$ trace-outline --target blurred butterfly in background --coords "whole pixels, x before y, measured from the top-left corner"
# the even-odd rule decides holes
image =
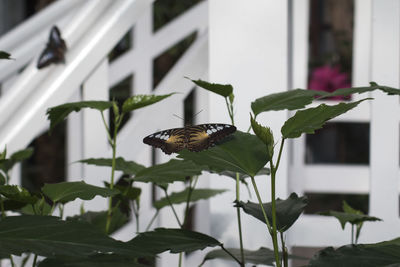
[[[64,55],[67,49],[65,41],[62,39],[60,31],[57,26],[53,26],[50,32],[49,40],[47,44],[45,49],[43,51],[40,56],[37,64],[37,68],[40,69],[45,67],[53,63],[57,64],[62,62],[63,64],[65,61]]]
[[[187,126],[180,128],[170,129],[154,133],[144,138],[143,142],[154,147],[159,148],[167,154],[176,153],[186,148],[190,151],[197,152],[207,149],[212,146],[218,141],[235,132],[237,127],[227,124],[199,124],[201,125]]]

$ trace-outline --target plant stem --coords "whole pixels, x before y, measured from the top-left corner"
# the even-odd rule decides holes
[[[283,232],[280,232],[280,235],[282,247],[282,251],[283,265],[284,267],[288,267],[288,253],[287,249],[285,245],[284,239]]]
[[[159,210],[157,209],[154,215],[151,220],[147,226],[145,231],[147,232],[148,231],[155,220],[159,213]]]
[[[9,255],[11,266],[14,267],[15,265],[15,263],[14,263],[12,255]]]
[[[354,226],[352,223],[351,228],[351,244],[354,245]]]
[[[0,202],[1,212],[1,216],[3,220],[6,216],[4,205],[4,201],[2,197],[0,197]]]
[[[271,207],[272,219],[272,234],[271,232],[273,243],[274,251],[276,263],[276,266],[279,267],[281,266],[279,258],[279,252],[277,238],[276,216],[276,209],[275,188],[275,179],[276,171],[271,159],[270,163],[271,173],[271,203],[272,209]]]
[[[116,167],[116,141],[118,128],[120,123],[119,120],[115,120],[114,123],[114,131],[113,135],[112,140],[109,140],[111,142],[112,150],[112,167],[111,174],[110,189],[113,189],[114,187],[115,165]],[[109,200],[109,204],[107,216],[106,226],[105,233],[108,235],[111,222],[112,214],[112,198],[110,195]],[[103,120],[107,130],[108,128],[104,119],[103,113],[101,113],[102,115]],[[110,135],[108,129],[107,132],[110,139]]]
[[[230,252],[226,249],[224,247],[222,243],[220,246],[222,249],[223,250],[235,260],[240,266],[244,266],[245,265]]]
[[[37,258],[38,257],[36,253],[34,256],[33,264],[32,262],[32,267],[35,267],[36,266]]]
[[[272,228],[269,222],[267,215],[263,206],[263,205],[257,186],[254,177],[251,176],[251,179],[253,186],[254,189],[260,206],[264,217],[265,222],[266,222],[269,233],[272,235],[271,230],[272,232]]]
[[[169,206],[170,206],[177,221],[177,224],[178,222],[180,228],[182,228],[182,225],[177,214],[171,201],[168,194],[166,189],[163,188],[164,192],[165,192],[166,198],[169,204]]]
[[[236,207],[237,219],[238,223],[239,239],[240,244],[241,262],[241,266],[244,267],[245,265],[245,261],[243,243],[242,231],[241,218],[240,207]],[[239,173],[236,173],[236,201],[239,202],[240,200],[240,182]]]
[[[182,261],[183,253],[181,253],[183,252],[179,253],[179,261],[178,266],[181,267],[182,265]]]
[[[187,197],[185,211],[184,215],[184,219],[183,226],[185,226],[187,222],[189,212],[191,196],[194,189],[194,187],[192,187],[192,183],[193,177],[190,177],[189,186],[188,196]]]

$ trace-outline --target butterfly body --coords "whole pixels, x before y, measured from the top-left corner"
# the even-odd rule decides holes
[[[45,49],[44,49],[39,57],[38,63],[37,64],[37,68],[40,69],[45,67],[51,64],[51,63],[55,63],[56,64],[65,62],[65,60],[64,55],[67,49],[65,41],[62,39],[60,31],[57,27],[58,26],[53,26],[50,32],[49,40],[47,44]]]
[[[233,133],[236,131],[236,127],[228,124],[199,124],[201,125],[187,126],[179,128],[170,129],[154,133],[144,138],[143,142],[157,148],[161,148],[161,150],[167,154],[175,153],[187,148],[189,151],[198,152],[213,146],[216,142]]]

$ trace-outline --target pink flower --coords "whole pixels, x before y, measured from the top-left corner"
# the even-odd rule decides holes
[[[347,88],[351,87],[351,83],[349,82],[349,78],[347,73],[341,73],[338,66],[333,66],[326,65],[321,67],[316,68],[312,71],[311,78],[309,84],[309,89],[319,91],[332,92],[340,88]],[[330,98],[336,100],[346,100],[350,99],[350,96],[335,96]]]

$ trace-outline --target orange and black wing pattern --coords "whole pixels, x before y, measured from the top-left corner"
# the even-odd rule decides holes
[[[175,153],[180,151],[186,147],[187,142],[185,134],[184,128],[176,128],[174,129],[170,129],[154,133],[144,138],[143,141],[144,143],[152,146],[157,148],[161,148],[162,151],[167,154]]]
[[[202,125],[189,126],[182,128],[178,128],[161,131],[150,135],[144,138],[143,142],[157,148],[161,148],[161,150],[167,154],[176,153],[187,147],[188,151],[198,152],[207,149],[212,146],[218,141],[231,134],[236,131],[236,127],[228,124],[200,124]]]
[[[187,135],[189,136],[188,141],[187,147],[189,151],[198,152],[209,148],[213,146],[216,142],[221,140],[227,136],[235,132],[236,131],[236,127],[232,125],[226,124],[203,124],[199,125],[187,127]]]

